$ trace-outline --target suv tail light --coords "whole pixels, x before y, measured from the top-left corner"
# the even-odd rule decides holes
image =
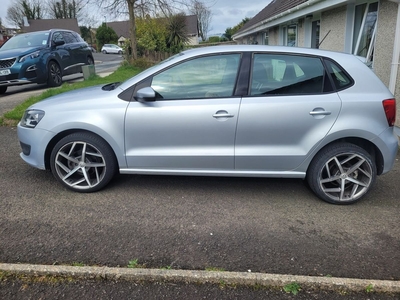
[[[394,126],[396,119],[396,100],[394,99],[386,99],[388,100],[383,100],[383,106],[388,123],[388,124],[390,127]]]

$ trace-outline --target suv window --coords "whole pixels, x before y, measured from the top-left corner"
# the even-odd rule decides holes
[[[63,32],[55,32],[53,35],[52,41],[55,42],[61,41],[65,41],[63,36],[62,33]]]
[[[158,94],[161,99],[192,99],[216,97],[229,97],[233,95],[240,58],[240,54],[228,54],[226,55],[217,55],[202,57],[187,61],[166,70],[153,77],[151,86]]]
[[[63,32],[63,36],[65,40],[65,42],[69,44],[78,42],[74,36],[71,32]]]
[[[298,56],[290,55],[260,54],[254,54],[250,90],[250,95],[277,95],[310,94],[318,94],[323,92],[324,86],[324,78],[325,73],[323,65],[320,59],[315,57]]]

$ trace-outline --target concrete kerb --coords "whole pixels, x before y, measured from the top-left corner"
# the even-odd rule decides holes
[[[360,279],[329,277],[269,274],[246,272],[206,271],[186,270],[175,270],[128,268],[102,267],[83,266],[81,267],[69,266],[41,265],[27,264],[10,264],[0,263],[0,271],[9,274],[31,276],[55,276],[72,278],[77,279],[92,279],[99,278],[109,280],[142,281],[165,282],[198,283],[203,283],[254,286],[275,287],[283,287],[288,284],[293,283],[297,283],[304,289],[339,291],[365,292],[369,288],[373,288],[373,292],[400,293],[400,281]]]

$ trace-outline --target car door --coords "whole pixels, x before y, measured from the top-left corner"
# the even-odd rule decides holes
[[[334,92],[320,58],[304,56],[267,54],[254,54],[253,59],[249,96],[243,98],[241,103],[235,147],[235,170],[245,170],[268,171],[276,172],[293,170],[300,165],[312,148],[316,146],[327,134],[337,118],[341,108],[341,101],[338,95]]]
[[[72,64],[72,59],[70,51],[68,50],[68,46],[61,31],[55,31],[52,36],[52,48],[55,50],[54,53],[57,57],[58,56],[61,66],[60,66],[63,71],[67,69],[68,71],[68,67]],[[64,44],[55,44],[57,43],[61,43],[64,42]]]
[[[175,171],[179,173],[190,172],[195,173],[200,170],[207,170],[211,172],[217,172],[221,170],[234,170],[234,143],[240,98],[233,95],[241,55],[236,53],[225,55],[212,55],[193,59],[182,62],[155,75],[147,80],[158,96],[156,101],[143,103],[134,101],[129,104],[126,115],[126,156],[128,168],[157,170],[168,172]]]

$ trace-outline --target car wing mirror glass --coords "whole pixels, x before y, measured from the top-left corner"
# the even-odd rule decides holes
[[[53,45],[56,46],[60,46],[65,44],[65,41],[60,40],[58,41],[53,41]]]
[[[141,102],[152,102],[156,101],[156,93],[153,88],[149,87],[147,87],[139,89],[134,97],[136,101]]]

